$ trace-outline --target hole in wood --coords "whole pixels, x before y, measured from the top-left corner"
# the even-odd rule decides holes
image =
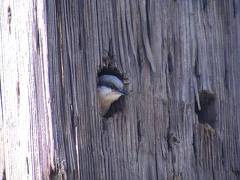
[[[200,109],[198,107],[197,102],[195,102],[195,111],[198,117],[199,122],[205,124],[205,123],[209,124],[212,128],[215,128],[216,122],[216,116],[217,116],[215,104],[215,98],[214,94],[211,93],[206,91],[203,91],[199,93]]]
[[[117,68],[112,66],[113,65],[108,64],[99,70],[97,76],[97,92],[100,110],[101,115],[106,118],[108,118],[112,116],[116,113],[118,112],[122,112],[125,105],[125,98],[124,98],[128,93],[126,89],[127,80],[124,76]]]

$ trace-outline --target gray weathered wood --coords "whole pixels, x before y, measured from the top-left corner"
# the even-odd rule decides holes
[[[6,175],[7,179],[78,179],[88,180],[96,179],[109,180],[166,179],[182,180],[229,179],[240,179],[240,100],[239,96],[240,88],[240,2],[236,0],[184,0],[104,0],[40,1],[28,0],[23,2],[10,0],[9,2],[0,1],[0,76],[1,80],[0,95],[0,154],[0,177]],[[112,40],[114,58],[112,62],[129,80],[130,95],[123,99],[122,110],[107,119],[100,117],[96,94],[96,80],[98,71],[104,64],[103,60],[109,47]]]

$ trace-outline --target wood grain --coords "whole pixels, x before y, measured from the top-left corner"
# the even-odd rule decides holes
[[[223,1],[201,0],[192,1],[166,0],[103,0],[41,1],[29,0],[20,2],[0,1],[0,76],[1,80],[0,93],[0,177],[5,175],[7,179],[39,179],[128,180],[154,180],[171,179],[175,180],[240,179],[240,113],[239,109],[240,101],[238,97],[240,90],[240,2],[236,0]],[[96,83],[98,70],[104,66],[104,60],[111,41],[113,46],[113,58],[111,63],[128,78],[130,95],[125,98],[120,111],[107,119],[100,116],[96,93]]]

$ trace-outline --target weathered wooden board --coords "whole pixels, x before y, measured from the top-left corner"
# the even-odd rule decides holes
[[[100,179],[105,180],[164,179],[200,180],[211,179],[240,179],[240,100],[239,96],[240,88],[240,2],[236,0],[185,0],[109,0],[35,1],[28,0],[23,2],[11,1],[0,1],[0,65],[1,69],[0,108],[1,115],[0,128],[0,169],[8,179],[17,179],[22,176],[31,179]],[[103,60],[106,55],[112,40],[114,58],[112,62],[129,80],[130,95],[123,99],[121,110],[108,119],[102,118],[99,114],[96,92],[97,73],[104,64]],[[11,10],[9,21],[9,6]]]
[[[0,139],[1,143],[0,152],[0,175],[1,179],[41,179],[48,176],[50,172],[51,162],[53,165],[53,153],[52,120],[51,115],[48,73],[47,41],[46,10],[46,6],[40,1],[34,1],[30,0],[22,1],[17,1],[12,0],[8,1],[0,1],[0,68],[1,86],[0,97],[1,101]]]

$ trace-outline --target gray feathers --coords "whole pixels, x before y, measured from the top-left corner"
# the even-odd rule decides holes
[[[98,82],[98,86],[104,86],[109,87],[116,90],[120,90],[120,92],[123,88],[123,84],[121,80],[117,77],[113,75],[103,75],[99,77]]]

